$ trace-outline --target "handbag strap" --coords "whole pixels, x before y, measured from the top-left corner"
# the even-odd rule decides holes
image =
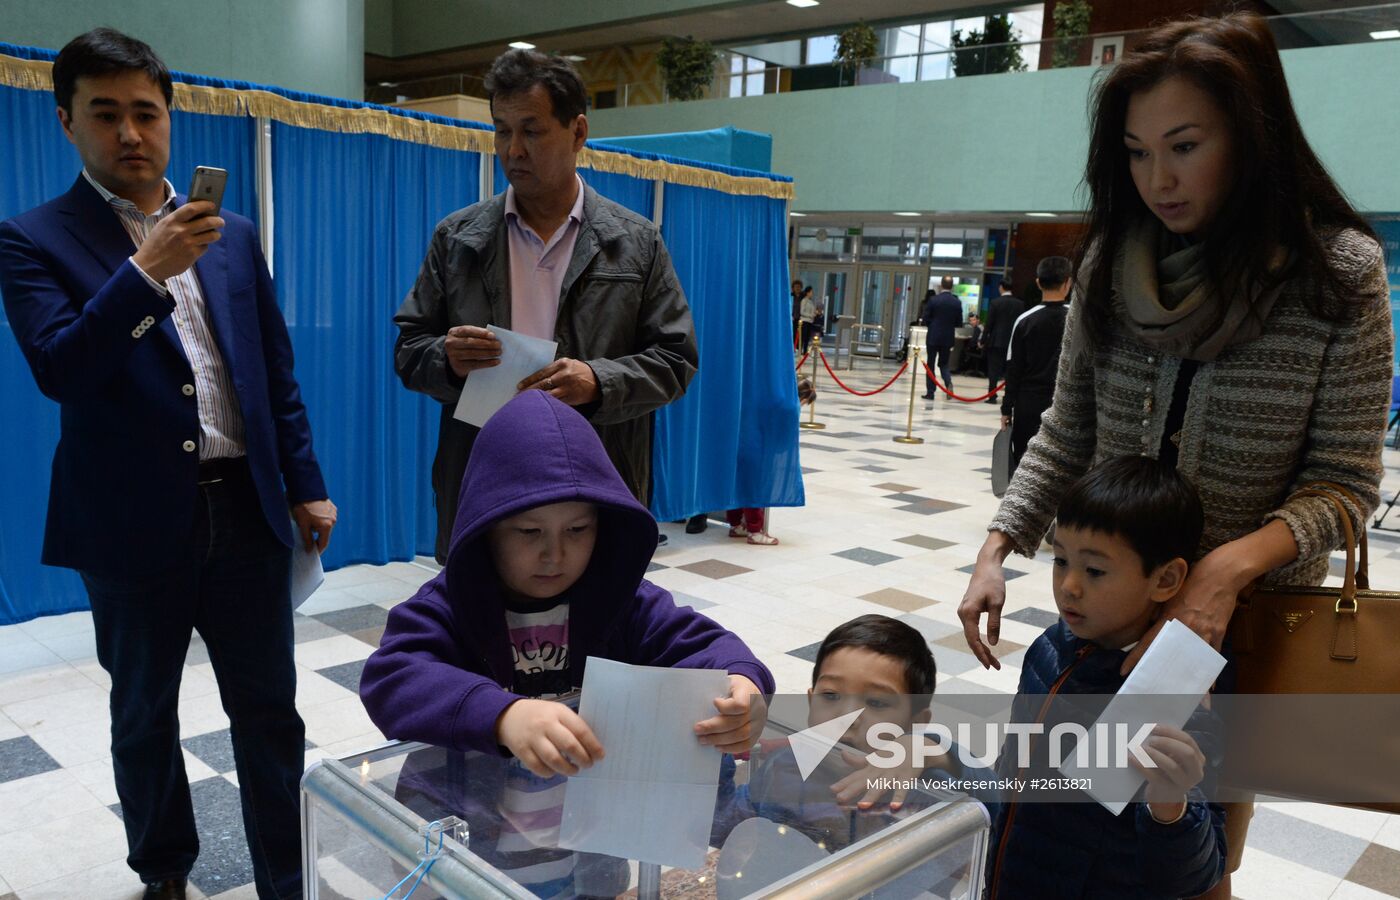
[[[1353,555],[1352,548],[1358,544],[1349,513],[1338,497],[1347,500],[1360,512],[1363,508],[1353,492],[1348,488],[1334,482],[1312,482],[1303,486],[1287,499],[1308,496],[1318,496],[1331,500],[1338,512],[1340,524],[1346,540],[1345,546],[1348,554],[1347,577],[1349,581],[1355,572],[1355,585],[1364,591],[1369,589],[1368,541],[1364,523],[1364,513],[1361,521],[1362,527],[1359,537],[1359,561]],[[1354,590],[1349,593],[1344,593],[1344,597],[1350,597],[1354,602]]]

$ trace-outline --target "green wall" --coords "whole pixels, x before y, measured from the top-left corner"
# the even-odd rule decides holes
[[[502,44],[524,37],[563,34],[574,29],[748,5],[773,0],[523,0],[417,0],[393,0],[393,55],[403,56],[462,46],[471,46],[498,42]]]
[[[592,138],[699,130],[728,125],[773,134],[773,170],[796,178],[797,210],[963,212],[1065,211],[1083,208],[1076,195],[1087,151],[1087,100],[1093,69],[1079,68],[907,84],[893,84],[594,111],[590,116]],[[1354,203],[1369,211],[1400,211],[1400,103],[1378,101],[1392,96],[1400,79],[1400,41],[1286,51],[1284,61],[1296,108],[1312,144]]]
[[[171,68],[216,77],[247,80],[353,99],[362,98],[365,18],[364,0],[0,0],[0,41],[58,49],[77,34],[102,24],[120,29],[150,43]]]

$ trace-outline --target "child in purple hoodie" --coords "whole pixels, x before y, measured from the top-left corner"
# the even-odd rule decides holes
[[[392,611],[380,645],[365,664],[359,692],[372,721],[390,738],[422,741],[454,749],[513,754],[535,776],[571,775],[602,757],[604,749],[586,723],[565,704],[544,700],[582,685],[586,657],[597,656],[635,664],[728,671],[729,696],[715,699],[716,715],[695,724],[696,739],[723,752],[742,753],[758,739],[767,715],[763,696],[775,688],[771,674],[736,635],[688,607],[678,607],[669,593],[643,578],[658,540],[655,519],[632,496],[610,462],[594,429],[578,412],[542,391],[521,392],[488,421],[476,440],[461,489],[459,506],[445,569]]]

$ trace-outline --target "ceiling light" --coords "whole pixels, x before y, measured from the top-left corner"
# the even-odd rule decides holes
[[[808,214],[800,212],[791,212],[789,215],[792,217],[804,217]]]
[[[563,57],[566,61],[578,63],[577,62],[585,61],[586,57],[580,55],[572,54]]]
[[[1056,217],[1057,213],[1047,212],[1028,212],[1024,214],[1029,217]]]
[[[921,213],[917,212],[894,212],[893,214],[897,216],[910,217],[916,217],[922,215]]]
[[[1396,39],[1400,39],[1400,29],[1391,29],[1389,30],[1371,32],[1370,37],[1377,40]]]
[[[799,8],[809,8],[819,5],[819,0],[787,0],[787,3],[792,6]]]
[[[523,41],[515,41],[508,44],[512,48],[526,50],[532,50],[536,48],[536,45]]]

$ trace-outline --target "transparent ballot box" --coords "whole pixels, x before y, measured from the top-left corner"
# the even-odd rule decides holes
[[[984,805],[964,795],[911,792],[896,813],[883,803],[865,811],[837,803],[829,786],[841,773],[840,746],[803,779],[787,737],[795,730],[770,722],[749,760],[723,759],[703,866],[678,870],[632,859],[561,849],[557,843],[566,778],[539,779],[510,758],[414,743],[392,743],[369,751],[313,764],[302,780],[304,885],[308,900],[382,897],[399,884],[398,897],[418,880],[413,898],[625,897],[630,898],[826,898],[869,897],[890,900],[977,898],[981,893],[989,819]],[[669,815],[665,796],[637,802],[661,803]]]

